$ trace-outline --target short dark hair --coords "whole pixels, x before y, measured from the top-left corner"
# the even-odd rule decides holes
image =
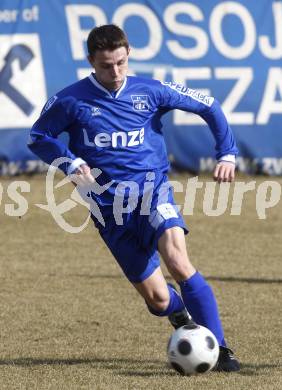
[[[125,47],[128,51],[129,47],[129,43],[126,35],[122,29],[117,26],[113,24],[107,24],[109,25],[104,25],[93,28],[90,32],[87,39],[87,47],[89,55],[92,56],[94,55],[96,50],[114,50],[121,47]]]

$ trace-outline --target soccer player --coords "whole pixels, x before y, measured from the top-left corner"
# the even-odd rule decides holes
[[[240,366],[231,349],[227,347],[214,293],[204,278],[193,266],[188,256],[185,243],[186,226],[174,202],[172,190],[169,185],[167,175],[169,165],[162,131],[161,116],[174,108],[197,114],[206,121],[215,139],[218,162],[214,172],[214,180],[230,182],[234,179],[236,147],[231,130],[218,102],[213,98],[181,85],[127,75],[130,47],[125,33],[116,25],[103,25],[92,30],[87,39],[88,59],[95,72],[59,92],[47,102],[39,118],[32,127],[29,148],[44,161],[51,165],[55,159],[65,157],[67,161],[59,167],[68,175],[72,175],[81,188],[85,185],[92,189],[87,194],[98,206],[100,214],[92,213],[92,218],[101,236],[131,283],[142,296],[150,312],[157,316],[167,316],[175,328],[191,323],[190,313],[195,322],[208,328],[215,334],[220,346],[220,352],[216,371],[238,371]],[[169,272],[180,287],[180,295],[173,285],[167,284],[160,267],[159,253]],[[56,137],[63,132],[70,134],[68,147]]]

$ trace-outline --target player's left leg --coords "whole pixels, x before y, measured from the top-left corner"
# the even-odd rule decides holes
[[[207,327],[214,333],[220,345],[225,346],[225,342],[222,328],[214,295],[210,287],[202,276],[192,265],[188,257],[184,235],[188,232],[184,221],[175,204],[172,190],[165,175],[160,185],[153,194],[151,203],[150,216],[146,216],[140,217],[142,229],[140,229],[140,236],[142,245],[146,248],[152,243],[156,246],[161,254],[169,272],[180,286],[182,298],[187,309],[194,320],[199,324]]]
[[[212,290],[200,273],[196,271],[190,261],[187,253],[183,229],[176,226],[164,231],[158,242],[158,248],[169,272],[179,285],[181,290],[182,297],[185,305],[195,321],[199,324],[207,327],[214,333],[220,345],[225,346],[225,341],[216,301]]]
[[[197,323],[210,329],[216,337],[221,347],[220,352],[220,356],[217,369],[224,371],[235,371],[239,370],[239,364],[233,355],[232,351],[226,347],[223,330],[215,297],[211,288],[201,274],[195,270],[189,259],[186,248],[184,233],[182,228],[176,226],[165,230],[159,239],[158,244],[159,251],[170,273],[179,285],[181,290],[182,297],[185,305],[192,317]]]

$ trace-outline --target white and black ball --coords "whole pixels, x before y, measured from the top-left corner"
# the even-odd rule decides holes
[[[170,366],[183,375],[201,374],[209,371],[214,368],[217,362],[219,354],[219,345],[213,333],[208,329],[199,325],[185,325],[174,331],[169,341],[167,349],[168,359]]]

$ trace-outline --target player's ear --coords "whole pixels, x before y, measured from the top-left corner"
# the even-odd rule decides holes
[[[91,66],[94,67],[94,60],[93,55],[92,57],[89,53],[87,57],[87,58]]]
[[[127,55],[129,55],[131,48],[129,46],[127,50]]]

